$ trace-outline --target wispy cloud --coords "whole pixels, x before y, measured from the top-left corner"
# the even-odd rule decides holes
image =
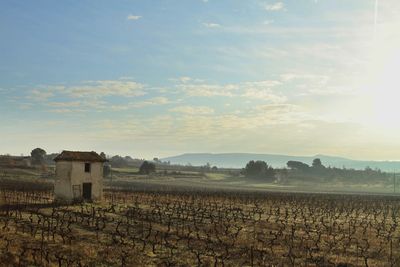
[[[73,101],[71,102],[51,102],[47,103],[48,106],[58,108],[63,108],[67,107],[69,108],[74,107],[78,107],[82,106],[82,102],[78,101]]]
[[[252,88],[254,89],[249,89],[245,91],[246,92],[242,94],[242,97],[255,99],[262,100],[269,102],[276,103],[283,103],[287,101],[287,97],[284,96],[280,94],[272,93],[271,90],[265,89],[261,90],[257,89]]]
[[[142,16],[137,15],[133,15],[131,14],[127,16],[127,20],[138,20],[142,18]]]
[[[217,28],[221,27],[221,25],[217,23],[208,22],[204,22],[206,23],[203,23],[203,27],[204,26],[208,28]]]
[[[39,87],[30,91],[29,95],[25,98],[40,102],[45,102],[50,98],[56,96],[60,96],[74,98],[86,98],[97,99],[108,96],[115,96],[128,97],[141,96],[146,94],[144,87],[144,84],[138,83],[134,81],[122,80],[100,80],[98,81],[86,81],[75,85],[67,86],[50,85]]]
[[[68,86],[50,85],[39,86],[29,92],[24,98],[32,102],[26,104],[24,108],[34,105],[38,108],[41,107],[49,112],[62,113],[68,113],[97,112],[102,112],[106,110],[110,110],[115,111],[136,108],[135,104],[126,104],[126,99],[147,95],[146,89],[143,84],[128,80],[101,80],[99,81],[87,81]],[[140,103],[141,106],[156,104],[166,104],[168,100],[161,97],[157,97]],[[121,103],[115,104],[109,101],[109,97],[113,97],[115,101]]]
[[[192,115],[205,115],[212,114],[214,113],[214,109],[206,106],[180,106],[170,109],[169,110],[169,111],[174,112]]]
[[[155,97],[144,101],[138,102],[131,105],[134,107],[140,108],[143,107],[150,106],[154,106],[165,105],[171,103],[171,102],[168,98],[164,97]]]
[[[265,25],[269,25],[274,23],[274,20],[264,20],[263,23]]]
[[[202,83],[204,84],[185,84],[177,85],[178,88],[183,91],[186,95],[194,97],[204,97],[225,96],[234,96],[234,91],[238,89],[237,85],[232,84],[224,85],[218,85],[208,84]]]
[[[42,91],[37,89],[33,89],[35,90],[32,90],[29,96],[27,96],[27,98],[35,101],[39,101],[39,102],[48,100],[50,97],[54,96],[54,93],[50,91]]]
[[[195,83],[201,83],[205,81],[201,79],[195,79],[191,77],[185,76],[183,76],[181,77],[168,79],[171,81],[178,83],[190,83],[188,82]]]
[[[67,88],[65,92],[72,97],[92,97],[97,98],[107,96],[126,96],[124,97],[140,96],[145,94],[144,89],[144,85],[133,81],[119,80],[102,80],[98,81],[89,81],[79,85],[74,86]]]
[[[266,10],[269,11],[280,11],[285,9],[285,6],[283,2],[278,2],[271,4],[267,4],[265,7]]]
[[[177,85],[177,88],[182,91],[188,96],[193,97],[214,97],[218,96],[233,97],[239,97],[250,98],[275,102],[281,102],[285,100],[284,96],[272,92],[271,88],[281,85],[281,82],[276,80],[270,80],[250,82],[246,82],[234,84],[208,84],[204,82],[200,83],[192,83],[188,81]]]

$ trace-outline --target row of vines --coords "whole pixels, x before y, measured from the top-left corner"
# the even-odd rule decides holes
[[[106,191],[103,203],[79,203],[72,205],[59,205],[52,202],[51,191],[12,191],[2,190],[4,204],[0,208],[0,262],[15,266],[136,266],[140,265],[165,266],[400,266],[400,229],[399,224],[400,198],[381,196],[329,195],[277,193],[177,191],[132,191],[112,190]]]

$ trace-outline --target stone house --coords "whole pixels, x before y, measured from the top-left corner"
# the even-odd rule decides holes
[[[54,160],[56,163],[56,180],[54,188],[55,196],[57,200],[68,201],[78,200],[101,201],[103,194],[103,164],[108,161],[95,152],[62,151]]]

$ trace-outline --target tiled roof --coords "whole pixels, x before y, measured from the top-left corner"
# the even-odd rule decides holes
[[[56,157],[55,156],[54,161],[76,161],[95,162],[105,162],[108,161],[100,156],[100,155],[93,151],[91,152],[70,151],[69,151],[64,151]]]

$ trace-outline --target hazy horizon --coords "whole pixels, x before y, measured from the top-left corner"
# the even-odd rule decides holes
[[[313,155],[320,154],[366,160],[400,160],[400,126],[396,124],[400,110],[398,103],[400,78],[396,71],[400,68],[400,1],[338,0],[227,1],[205,0],[181,1],[86,1],[64,2],[44,1],[20,2],[7,0],[0,3],[0,81],[0,154],[28,154],[34,147],[43,147],[48,153],[64,150],[94,150],[112,155],[127,155],[140,158],[166,157],[187,153],[252,153],[294,155]]]
[[[85,150],[81,149],[63,149],[56,151],[49,151],[44,148],[47,154],[60,153],[64,150],[71,151],[94,151],[98,153],[103,152],[105,153],[107,157],[120,156],[124,157],[127,156],[131,157],[134,159],[140,159],[151,160],[155,158],[166,160],[169,158],[172,158],[187,155],[221,155],[219,156],[226,155],[265,155],[289,157],[298,158],[318,158],[323,157],[343,159],[351,161],[369,162],[368,161],[379,163],[377,162],[400,162],[400,159],[381,159],[383,160],[360,158],[354,158],[343,156],[337,155],[316,153],[314,154],[289,154],[279,153],[245,152],[186,152],[174,154],[168,154],[164,156],[154,155],[143,156],[138,154],[130,154],[114,153],[110,153],[106,151],[93,149],[89,149]],[[4,153],[0,152],[0,155],[23,156],[30,156],[30,151],[23,153]],[[254,160],[258,160],[255,157]],[[368,167],[367,165],[363,167]],[[187,162],[185,163],[191,163]]]

